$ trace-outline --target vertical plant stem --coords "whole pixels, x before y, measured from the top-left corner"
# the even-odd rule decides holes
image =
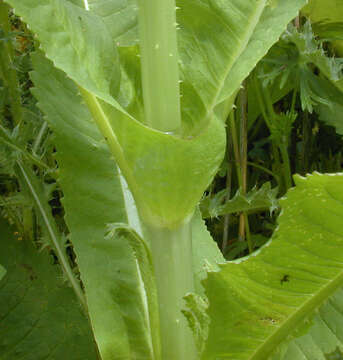
[[[14,55],[14,50],[11,42],[10,35],[9,7],[0,0],[0,26],[4,32],[4,36],[7,37],[7,41],[3,41],[0,47],[0,65],[2,68],[2,75],[7,86],[11,103],[11,111],[14,122],[14,126],[15,125],[19,124],[22,118],[22,113],[21,98],[19,86],[19,82],[17,77],[17,73],[13,65]]]
[[[160,131],[181,134],[180,90],[178,62],[176,15],[176,7],[175,0],[139,0],[139,30],[141,65],[145,120],[147,125]],[[190,228],[190,223],[177,229],[155,228],[145,225],[145,235],[150,242],[155,270],[159,302],[162,351],[162,360],[195,360],[197,355],[192,334],[181,312],[182,298],[187,292],[193,291],[192,250],[192,240]]]
[[[239,150],[237,135],[234,112],[232,111],[229,116],[229,120],[231,136],[232,138],[233,150],[235,158],[236,170],[239,187],[242,192],[243,183],[241,165],[241,154]],[[245,239],[245,234],[247,234],[248,246],[250,254],[252,250],[252,245],[250,235],[249,224],[243,212],[240,216],[239,240],[242,241]],[[242,238],[242,234],[244,234],[244,238]],[[240,228],[243,227],[243,229]]]
[[[246,193],[246,166],[245,162],[246,154],[246,141],[245,137],[246,129],[246,110],[247,98],[243,82],[242,87],[240,94],[240,130],[239,135],[240,139],[239,144],[240,142],[240,164],[241,178],[240,189],[243,195]],[[242,212],[239,219],[239,241],[245,241],[245,225],[246,217],[244,213]]]
[[[273,123],[278,121],[277,115],[274,109],[269,90],[267,87],[264,89],[263,94],[259,83],[257,78],[255,76],[255,87],[257,92],[257,96],[263,117],[264,117],[267,125],[272,133],[272,129]],[[286,192],[292,186],[292,182],[290,162],[288,151],[288,139],[283,135],[282,140],[277,145],[273,140],[274,154],[275,160],[279,157],[275,148],[276,145],[279,149],[281,154],[285,188]],[[296,93],[296,89],[293,94],[291,109],[291,112],[294,113],[295,109],[295,104],[297,92]]]
[[[145,235],[150,243],[154,263],[159,302],[162,351],[162,360],[193,360],[197,359],[193,336],[181,311],[183,307],[183,296],[188,292],[194,291],[194,286],[192,266],[192,254],[191,229],[190,222],[176,229],[156,228],[147,225],[143,226]]]
[[[283,166],[284,178],[286,187],[286,191],[292,187],[292,178],[288,148],[289,139],[287,139],[285,134],[283,134],[280,142],[278,145],[280,150]],[[271,96],[268,88],[266,88],[264,92],[265,97],[269,114],[270,114],[270,123],[279,121],[275,112],[271,98]],[[292,113],[294,113],[296,96],[296,89],[293,94],[291,109]]]
[[[284,176],[286,188],[286,191],[292,187],[292,176],[291,172],[290,161],[288,151],[287,143],[286,141],[282,141],[282,142],[279,146],[281,154],[283,164]]]
[[[250,230],[250,227],[248,219],[248,215],[245,211],[243,214],[244,218],[245,231],[246,239],[248,246],[248,248],[250,255],[253,251],[253,247]]]
[[[302,138],[303,142],[302,147],[302,152],[301,156],[302,162],[302,174],[305,175],[309,170],[309,159],[308,154],[310,154],[310,146],[309,146],[311,134],[310,133],[311,130],[310,123],[307,109],[303,114],[302,121]]]
[[[245,194],[247,186],[247,97],[246,82],[243,82],[243,87],[240,93],[240,104],[241,108],[240,117],[240,153],[241,167],[242,189],[242,193]]]
[[[301,25],[301,22],[300,15],[299,13],[295,19],[294,18],[294,23],[295,27],[299,30]]]
[[[228,202],[230,198],[231,194],[232,172],[232,153],[233,149],[232,144],[232,140],[228,135],[227,138],[227,149],[228,165],[226,179],[226,186],[227,194],[226,192],[225,202]],[[224,218],[223,232],[222,245],[222,252],[225,253],[225,250],[227,246],[228,240],[229,230],[230,218],[230,214],[226,214]]]
[[[233,149],[235,160],[236,170],[238,181],[239,186],[241,186],[242,181],[241,177],[240,162],[240,155],[239,150],[237,133],[235,119],[234,112],[232,111],[229,116],[229,120],[231,137],[232,141]]]
[[[181,129],[181,122],[179,80],[178,57],[176,26],[176,9],[175,0],[139,0],[139,31],[141,60],[142,78],[145,120],[148,125],[155,129],[166,132],[180,133]]]
[[[248,140],[247,135],[247,91],[246,87],[247,85],[246,81],[242,83],[242,88],[240,94],[240,109],[241,107],[240,116],[240,158],[241,168],[241,183],[240,185],[242,194],[245,195],[247,188],[247,144]],[[248,245],[249,253],[253,252],[253,248],[250,235],[250,230],[247,213],[243,212],[240,216],[240,225],[239,227],[240,231],[239,236],[241,240],[246,239]]]

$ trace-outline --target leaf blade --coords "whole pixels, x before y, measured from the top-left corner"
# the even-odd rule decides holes
[[[0,331],[0,339],[1,357],[5,360],[11,360],[20,358],[24,360],[43,359],[47,357],[56,358],[67,357],[73,360],[85,359],[90,360],[96,360],[96,352],[87,318],[82,312],[78,302],[72,290],[63,284],[60,271],[47,253],[38,253],[32,244],[16,240],[12,234],[12,230],[1,218],[0,223],[2,237],[0,257],[2,263],[7,267],[7,273],[1,281],[0,314],[2,325]]]
[[[206,290],[210,301],[210,314],[212,319],[208,347],[203,358],[210,359],[217,357],[224,359],[266,359],[290,333],[307,318],[312,318],[314,311],[340,287],[343,281],[342,252],[336,251],[343,237],[340,225],[340,215],[343,211],[341,186],[343,181],[342,174],[332,176],[315,174],[306,178],[296,177],[297,187],[289,192],[286,199],[282,203],[284,209],[279,221],[279,227],[273,236],[273,240],[246,260],[239,263],[232,262],[223,266],[220,272],[210,274],[205,283]],[[222,295],[220,299],[213,298],[214,290],[220,287]],[[243,332],[248,341],[244,340]],[[331,216],[324,216],[327,212]],[[231,309],[229,313],[224,309]]]
[[[123,197],[122,186],[116,165],[110,155],[109,151],[93,121],[89,112],[72,81],[66,78],[65,74],[53,67],[51,62],[39,54],[34,54],[33,61],[36,69],[31,75],[36,87],[33,91],[39,102],[39,107],[48,115],[47,120],[54,131],[57,150],[56,158],[59,164],[59,181],[64,194],[63,203],[66,213],[66,218],[85,290],[94,333],[103,359],[130,359],[139,354],[141,359],[152,359],[148,342],[150,335],[147,330],[144,304],[141,300],[141,295],[135,285],[140,283],[135,257],[125,237],[118,237],[115,242],[105,237],[106,227],[108,223],[119,222],[123,223],[128,220]],[[128,334],[135,328],[135,344]],[[127,289],[127,296],[123,297],[123,289]],[[133,328],[132,323],[137,324]]]

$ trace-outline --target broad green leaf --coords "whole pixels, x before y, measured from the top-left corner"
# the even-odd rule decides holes
[[[102,18],[107,28],[113,39],[115,39],[117,46],[129,46],[138,43],[137,15],[138,5],[138,0],[114,0],[110,1],[102,0],[88,0],[89,11],[93,12]]]
[[[259,190],[256,186],[245,195],[239,190],[237,191],[233,198],[225,202],[227,191],[224,190],[214,195],[214,197],[208,196],[203,199],[200,205],[201,212],[204,218],[216,217],[228,214],[243,212],[253,212],[269,210],[271,213],[278,208],[277,194],[278,190],[277,188],[271,189],[270,183],[264,183]]]
[[[221,272],[210,273],[205,283],[206,293],[210,302],[209,313],[211,320],[209,339],[203,358],[207,360],[216,359],[262,359],[268,359],[278,348],[280,344],[287,342],[293,337],[303,335],[308,327],[307,322],[313,319],[315,312],[341,288],[343,283],[343,259],[342,242],[343,234],[341,223],[343,212],[343,174],[334,174],[328,175],[314,174],[304,178],[299,176],[295,178],[296,188],[289,191],[286,198],[281,203],[283,210],[279,218],[279,225],[272,238],[261,250],[244,260],[221,265]],[[340,329],[332,328],[336,336],[340,337]]]
[[[70,233],[86,294],[91,321],[97,343],[103,360],[139,358],[149,360],[154,359],[151,336],[146,315],[148,311],[144,296],[140,290],[141,282],[135,257],[127,239],[123,235],[112,239],[105,238],[106,225],[115,222],[126,222],[127,218],[119,176],[113,160],[95,125],[74,84],[60,71],[54,69],[50,61],[35,53],[33,60],[36,71],[31,74],[36,87],[33,91],[38,100],[39,107],[47,114],[47,119],[54,131],[57,150],[56,158],[59,165],[59,182],[63,190],[63,203],[66,213],[66,220]]]
[[[57,265],[53,265],[54,260],[47,252],[39,253],[31,243],[16,240],[12,234],[13,230],[1,219],[0,224],[1,235],[0,250],[0,261],[7,268],[7,273],[0,283],[0,316],[1,320],[0,335],[0,351],[2,360],[39,360],[48,359],[93,360],[97,359],[93,338],[87,318],[82,312],[80,305],[72,290],[64,283],[61,271]]]
[[[132,260],[132,253],[128,240],[123,238],[116,239],[113,244],[104,238],[107,224],[115,222],[126,222],[129,209],[124,207],[123,193],[114,162],[110,158],[110,154],[93,122],[74,85],[61,71],[54,69],[51,63],[41,55],[35,54],[33,60],[36,71],[31,74],[36,87],[33,91],[38,100],[40,108],[48,115],[47,119],[55,133],[55,137],[60,174],[59,181],[64,193],[63,203],[66,213],[66,221],[71,233],[71,237],[86,292],[87,300],[95,336],[104,360],[129,356],[129,342],[125,323],[120,308],[122,304],[112,293],[119,290],[122,279],[113,268],[123,266],[125,257]],[[217,269],[216,263],[225,261],[216,244],[208,232],[198,210],[192,222],[194,258],[193,260],[196,283],[196,290],[200,293],[204,292],[199,282],[206,276],[206,269]],[[145,313],[144,306],[141,310],[142,318]]]
[[[236,61],[225,82],[225,86],[221,92],[220,97],[220,101],[222,101],[233,93],[233,89],[237,89],[242,81],[247,77],[251,70],[255,67],[257,63],[267,52],[272,45],[277,41],[289,22],[296,17],[299,10],[305,5],[306,1],[298,0],[289,0],[287,1],[277,1],[271,6],[266,6],[254,31],[247,45],[244,50]]]
[[[145,222],[153,226],[171,228],[176,227],[192,216],[195,208],[204,191],[208,186],[213,178],[224,156],[225,144],[225,136],[224,125],[217,119],[213,119],[205,131],[195,137],[191,137],[187,139],[174,136],[151,129],[136,121],[129,121],[125,115],[103,101],[95,99],[91,94],[85,94],[85,98],[91,110],[93,115],[104,130],[112,152],[117,154],[116,160],[127,181],[141,215]]]
[[[83,93],[95,119],[105,135],[118,164],[133,194],[141,214],[147,223],[159,226],[173,227],[179,224],[192,214],[201,195],[212,179],[219,166],[224,153],[225,144],[224,127],[213,114],[215,106],[219,103],[232,98],[240,83],[278,37],[288,22],[293,17],[303,4],[303,0],[292,0],[285,6],[277,5],[269,7],[266,0],[234,0],[229,3],[225,3],[219,0],[209,0],[205,2],[189,0],[181,3],[177,19],[180,27],[179,36],[179,43],[183,84],[182,90],[183,108],[182,113],[185,130],[183,138],[161,133],[147,128],[143,124],[145,119],[139,118],[140,123],[126,114],[104,86],[104,73],[99,73],[98,66],[93,66],[91,75],[98,81],[94,84],[80,71],[90,65],[80,55],[79,44],[73,40],[74,34],[69,41],[71,28],[76,26],[76,34],[82,45],[87,43],[96,59],[101,58],[103,48],[110,47],[106,34],[112,32],[110,24],[105,25],[102,17],[75,6],[70,14],[65,10],[72,7],[63,1],[59,3],[59,12],[55,17],[54,10],[57,5],[52,1],[8,0],[32,27],[37,34],[48,57],[52,60],[84,89]],[[92,37],[85,37],[93,25],[106,29],[99,45],[94,43]],[[73,44],[75,52],[65,52],[54,46],[56,36],[63,38],[63,46],[69,49]],[[254,29],[265,38],[265,33],[272,25],[276,27],[266,41],[261,42],[260,37],[254,40]],[[125,107],[122,97],[128,75],[125,70],[118,100]],[[234,65],[242,62],[243,68],[236,69],[234,81],[228,80]],[[45,2],[47,11],[42,22],[37,10]],[[238,57],[246,51],[249,64]],[[87,26],[82,38],[82,26]],[[104,59],[103,67],[107,70],[107,63]],[[62,52],[64,61],[58,61]],[[123,32],[127,28],[123,23]],[[81,27],[79,17],[83,22]],[[247,50],[251,45],[253,50]],[[136,64],[140,61],[136,57]],[[259,23],[260,19],[265,25]]]
[[[343,314],[343,290],[339,289],[335,294],[328,299],[317,311],[312,321],[307,326],[307,331],[304,331],[305,334],[301,334],[290,342],[282,345],[277,353],[272,358],[272,360],[301,360],[305,359],[328,360],[341,360],[343,353],[343,340],[342,336]]]
[[[328,24],[342,21],[343,13],[343,3],[339,0],[328,0],[324,1],[318,0],[310,0],[307,6],[302,10],[303,14],[309,17],[313,23],[324,22]],[[343,41],[335,41],[334,44],[336,47],[339,55],[343,56]]]
[[[120,77],[119,60],[115,45],[101,17],[93,13],[89,12],[66,0],[23,0],[18,1],[14,0],[10,4],[18,15],[22,16],[23,20],[28,23],[32,31],[38,35],[42,47],[47,55],[57,67],[62,69],[77,83],[93,92],[101,94],[107,99],[111,98],[110,94],[115,95],[119,89]]]
[[[233,0],[229,3],[218,0],[189,0],[178,3],[177,20],[179,24],[179,44],[181,60],[181,68],[184,79],[183,95],[184,107],[183,116],[185,121],[200,122],[199,109],[195,114],[193,109],[187,110],[197,98],[196,104],[204,103],[200,116],[208,118],[216,105],[232,96],[242,81],[278,38],[290,20],[296,16],[298,10],[305,4],[305,0],[291,0],[287,2],[274,2],[272,7],[266,0]],[[80,85],[113,104],[105,92],[108,87],[107,80],[113,77],[111,73],[105,74],[110,69],[116,71],[116,66],[110,67],[108,62],[116,58],[114,47],[109,40],[111,36],[117,39],[118,34],[127,32],[128,27],[133,26],[138,6],[133,1],[125,2],[119,0],[107,2],[101,1],[87,1],[89,12],[64,0],[59,1],[53,0],[7,0],[32,28],[37,34],[48,57]],[[95,62],[106,54],[100,65]],[[91,78],[85,77],[87,69]],[[95,58],[91,65],[89,61],[91,57]],[[120,16],[121,21],[116,21]]]

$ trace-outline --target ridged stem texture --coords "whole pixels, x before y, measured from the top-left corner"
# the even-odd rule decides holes
[[[175,0],[139,0],[139,27],[140,49],[142,77],[143,94],[145,114],[145,121],[147,125],[157,130],[165,132],[179,133],[181,129],[180,96],[179,85],[178,54],[176,29],[176,11]]]
[[[145,236],[149,239],[153,257],[157,285],[159,302],[162,351],[162,360],[193,360],[197,359],[195,346],[192,333],[186,322],[186,320],[181,311],[183,307],[183,296],[188,292],[194,291],[194,286],[192,266],[192,242],[191,225],[188,223],[176,229],[145,227]]]

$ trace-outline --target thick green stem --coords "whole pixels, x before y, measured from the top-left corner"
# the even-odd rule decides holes
[[[157,130],[177,134],[181,133],[180,91],[177,40],[176,8],[175,0],[139,0],[139,33],[145,121],[147,125]],[[190,223],[175,229],[145,227],[145,236],[150,242],[155,270],[158,292],[161,328],[162,360],[195,360],[197,355],[192,334],[181,311],[185,294],[194,290],[192,263],[192,241]]]
[[[145,227],[145,236],[150,242],[155,270],[159,302],[162,351],[162,360],[193,360],[197,359],[197,355],[194,343],[193,336],[181,311],[183,307],[183,297],[186,293],[194,291],[194,284],[192,266],[192,236],[190,222],[176,229],[172,229]]]
[[[146,123],[153,128],[161,131],[179,133],[181,129],[180,96],[179,87],[178,52],[177,47],[176,24],[176,9],[175,0],[139,0],[139,29],[141,61],[143,93],[144,102],[145,118]]]

